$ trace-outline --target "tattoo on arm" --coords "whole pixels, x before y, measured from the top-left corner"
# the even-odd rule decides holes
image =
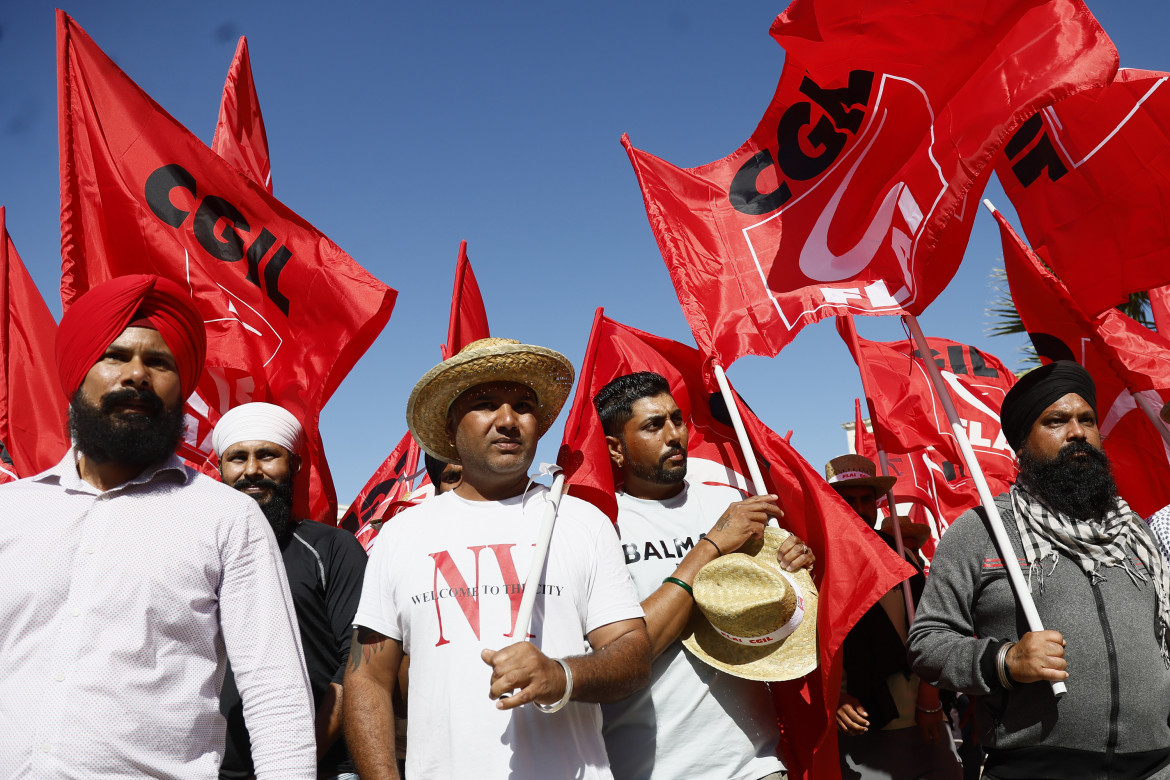
[[[720,517],[713,530],[719,531],[725,530],[730,522],[731,518],[730,513],[726,512]]]
[[[385,650],[390,639],[379,633],[360,626],[355,628],[351,644],[351,650],[348,671],[355,672],[363,663],[367,664],[372,660],[373,656]]]

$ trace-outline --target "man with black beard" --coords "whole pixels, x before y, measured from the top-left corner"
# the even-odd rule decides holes
[[[1170,778],[1170,654],[1167,649],[1168,573],[1151,532],[1117,494],[1097,425],[1095,389],[1089,374],[1076,363],[1061,361],[1034,370],[1020,379],[1006,396],[1000,412],[1004,435],[1017,454],[1020,468],[1017,485],[995,500],[1010,541],[1027,579],[1045,631],[1027,631],[996,548],[991,539],[982,507],[965,513],[950,527],[939,545],[908,642],[912,666],[921,677],[949,689],[977,695],[976,714],[980,741],[988,750],[984,778]],[[1068,692],[1056,698],[1049,683],[1066,680]]]
[[[191,780],[213,779],[221,759],[223,724],[216,696],[228,658],[236,665],[254,746],[258,778],[316,778],[309,692],[293,621],[293,611],[272,534],[254,503],[183,464],[174,454],[183,430],[183,400],[192,393],[203,370],[206,348],[203,319],[184,287],[156,276],[133,274],[101,283],[73,302],[60,323],[56,344],[57,371],[69,403],[73,445],[58,465],[35,476],[0,487],[0,719],[0,777],[78,777],[102,779],[144,776]]]
[[[352,624],[360,596],[367,555],[353,535],[337,527],[293,518],[293,482],[302,465],[300,454],[304,438],[302,426],[295,416],[280,406],[266,403],[248,403],[229,410],[215,427],[212,439],[224,483],[254,498],[266,516],[279,545],[292,596],[315,707],[318,778],[347,780],[357,777],[342,731],[342,681],[349,656]],[[252,778],[254,770],[241,702],[230,667],[222,689],[220,709],[228,721],[227,744],[219,775],[222,780]]]

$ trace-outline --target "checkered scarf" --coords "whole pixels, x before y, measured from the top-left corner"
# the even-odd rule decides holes
[[[1156,630],[1164,662],[1170,667],[1170,649],[1167,644],[1170,625],[1170,573],[1150,534],[1140,527],[1143,522],[1119,496],[1115,507],[1097,522],[1079,521],[1052,510],[1017,484],[1010,491],[1016,525],[1028,564],[1029,589],[1034,572],[1039,578],[1039,592],[1043,592],[1043,561],[1050,558],[1052,564],[1049,574],[1054,571],[1061,553],[1077,562],[1093,584],[1106,580],[1101,567],[1116,567],[1126,572],[1135,583],[1152,580],[1156,595],[1158,618]],[[1143,564],[1146,573],[1138,571],[1131,561],[1134,556]]]

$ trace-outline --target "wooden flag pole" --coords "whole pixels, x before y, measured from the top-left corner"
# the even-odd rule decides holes
[[[904,542],[897,513],[896,501],[892,487],[886,491],[887,505],[887,512],[891,516],[896,549],[897,554],[906,561]],[[910,577],[902,582],[902,589],[908,624],[912,623],[916,612],[911,591]],[[882,442],[878,436],[875,424],[873,434],[879,458],[879,465],[882,476],[889,476],[888,458]],[[871,421],[876,420],[876,413],[865,377],[865,372],[861,370],[859,364],[859,374]],[[861,350],[852,315],[846,314],[848,329],[854,352],[861,361]]]
[[[964,428],[958,417],[952,399],[936,363],[929,358],[923,361],[944,409],[961,452],[974,481],[981,501],[986,511],[995,543],[1008,574],[1010,583],[1027,622],[1030,631],[1035,632],[1044,630],[1036,607],[1019,565],[1017,556],[1008,538],[1000,515]],[[909,329],[921,355],[927,356],[931,353],[914,315],[907,314],[902,316]],[[1068,690],[1064,681],[1051,681],[1054,696],[1060,697]]]

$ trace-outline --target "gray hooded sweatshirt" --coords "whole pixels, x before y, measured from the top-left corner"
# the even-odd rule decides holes
[[[964,513],[947,531],[937,549],[907,644],[912,667],[923,679],[944,688],[976,695],[976,717],[979,740],[989,752],[986,777],[1005,778],[1170,778],[1170,672],[1162,658],[1156,632],[1156,596],[1151,582],[1136,582],[1121,568],[1098,568],[1104,579],[1093,585],[1076,561],[1060,554],[1055,565],[1045,560],[1042,579],[1034,571],[1030,587],[1044,628],[1060,631],[1066,640],[1067,693],[1058,700],[1047,682],[1020,684],[1008,691],[1000,684],[994,663],[996,651],[1005,641],[1016,641],[1028,630],[980,508]],[[1026,580],[1029,574],[1007,494],[995,500]],[[1135,569],[1145,575],[1145,569],[1133,558]]]

